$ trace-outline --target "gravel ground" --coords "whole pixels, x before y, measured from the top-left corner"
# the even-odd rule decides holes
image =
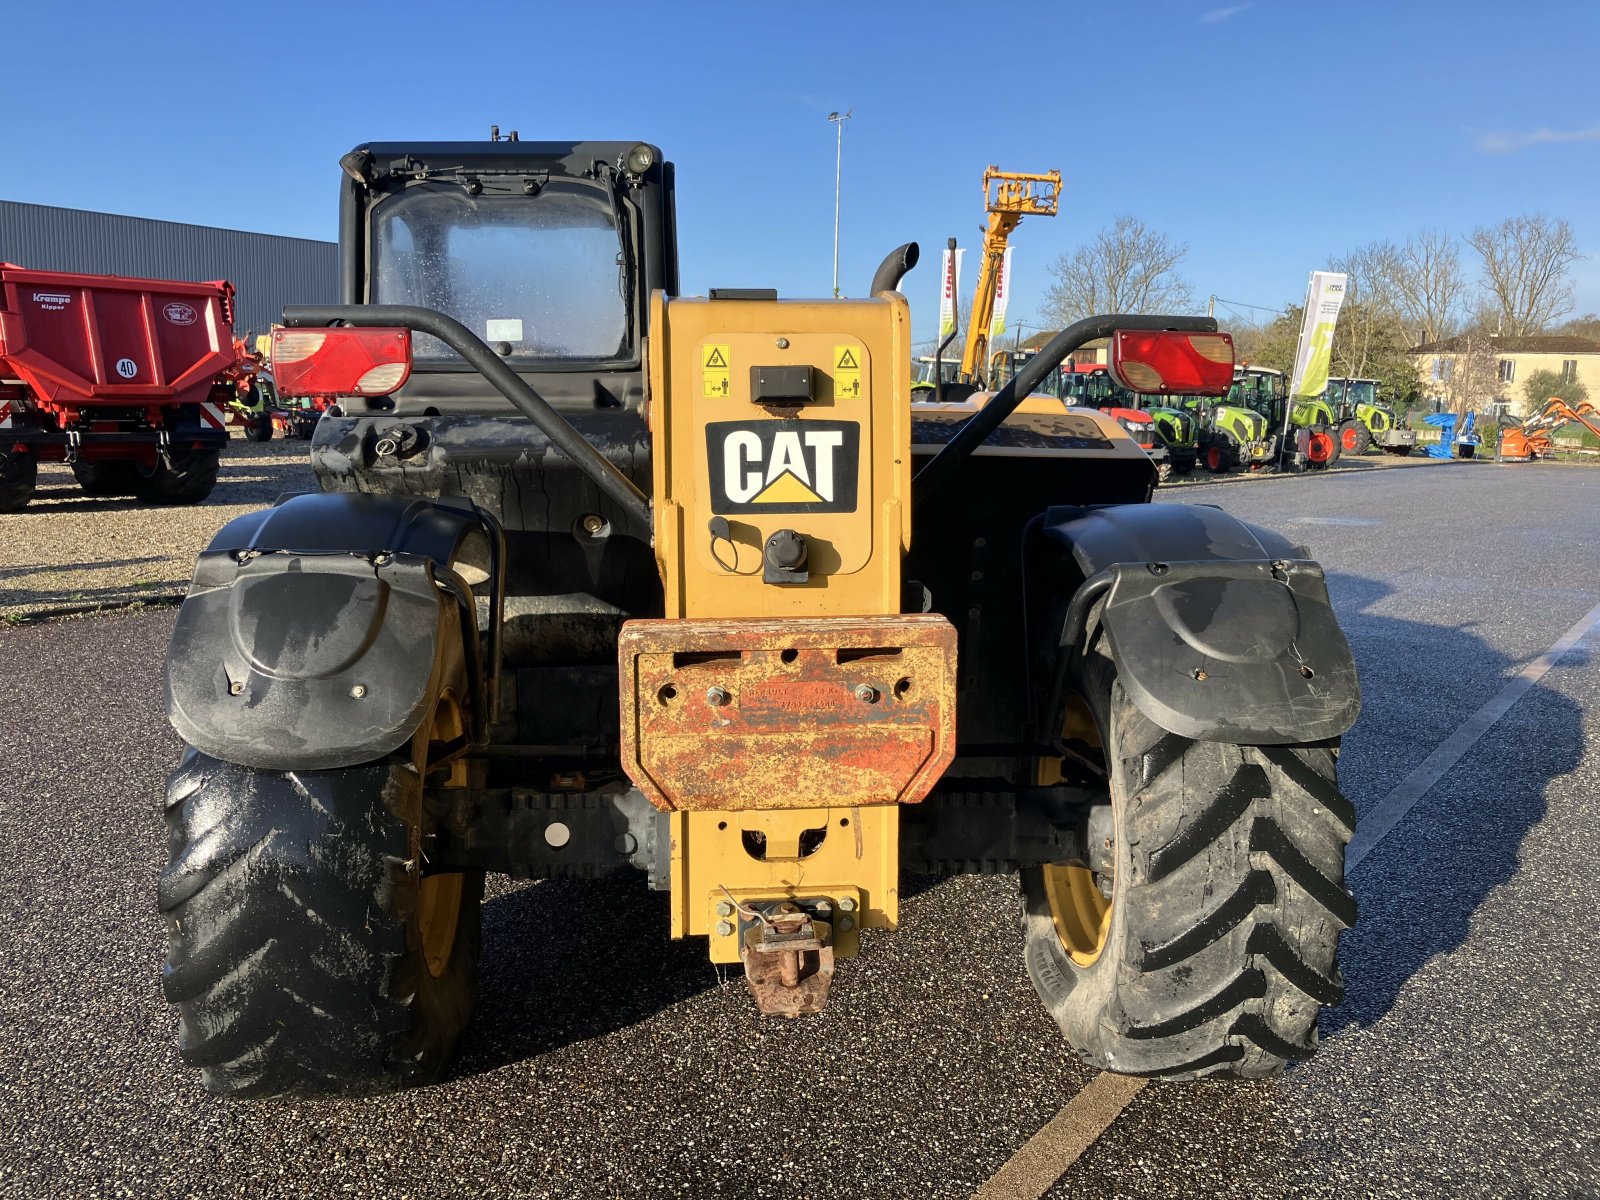
[[[235,435],[224,453],[218,483],[209,500],[197,506],[148,506],[130,498],[99,499],[85,496],[64,464],[41,464],[36,498],[22,512],[0,515],[0,612],[7,615],[65,607],[124,604],[185,591],[197,556],[226,521],[269,502],[284,492],[316,488],[307,457],[308,442],[302,440],[253,443]]]
[[[236,434],[225,453],[217,488],[205,503],[191,507],[150,507],[130,498],[98,499],[83,495],[65,464],[42,464],[35,499],[23,512],[0,516],[0,618],[68,609],[90,609],[176,599],[186,590],[196,556],[226,521],[271,501],[284,492],[317,488],[304,441],[248,442]],[[1368,455],[1359,460],[1343,460],[1333,474],[1438,465],[1426,458]],[[1166,494],[1216,484],[1199,470],[1190,477],[1171,481]],[[1228,483],[1256,485],[1281,476],[1231,476]]]
[[[251,443],[236,435],[225,453],[217,487],[206,503],[191,507],[150,507],[130,498],[98,499],[83,495],[65,464],[42,464],[35,499],[22,513],[0,515],[0,616],[173,599],[187,588],[196,556],[227,520],[271,501],[283,492],[315,489],[316,482],[307,460],[307,442],[277,439],[265,444]],[[1371,455],[1339,468],[1360,471],[1428,465],[1432,460]],[[1174,480],[1171,489],[1207,486],[1203,471],[1185,480]],[[1267,477],[1240,476],[1230,483],[1258,483]]]
[[[665,941],[665,900],[637,883],[499,885],[487,905],[480,1010],[455,1076],[437,1087],[361,1102],[226,1104],[207,1097],[179,1064],[155,972],[165,937],[153,909],[154,878],[165,855],[158,796],[179,748],[160,714],[156,672],[173,613],[157,610],[0,630],[0,815],[0,1191],[5,1196],[497,1196],[958,1197],[968,1195],[1087,1081],[1035,1001],[1019,962],[1014,879],[961,879],[909,890],[901,932],[868,938],[862,958],[842,964],[829,1011],[799,1023],[756,1020],[738,981],[720,979],[697,944]],[[1574,649],[1377,848],[1353,877],[1363,917],[1346,941],[1347,1002],[1324,1019],[1324,1053],[1277,1082],[1148,1086],[1051,1194],[1061,1196],[1588,1196],[1600,1178],[1600,1077],[1591,1069],[1600,1013],[1591,965],[1600,949],[1600,835],[1591,798],[1600,782],[1598,637]],[[1567,517],[1594,511],[1600,474],[1558,468],[1466,466],[1184,491],[1183,501],[1213,503],[1303,537],[1324,562],[1363,675],[1367,706],[1341,761],[1343,785],[1368,810],[1434,745],[1600,600],[1600,525]]]

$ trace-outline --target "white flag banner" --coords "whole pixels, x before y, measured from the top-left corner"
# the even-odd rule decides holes
[[[941,277],[942,281],[939,336],[941,340],[954,332],[956,324],[956,296],[960,286],[961,262],[965,252],[962,248],[953,251],[947,247],[944,252]]]
[[[1321,395],[1327,386],[1333,341],[1338,315],[1346,293],[1347,275],[1339,272],[1315,271],[1311,275],[1305,306],[1303,323],[1294,368],[1289,387],[1289,396],[1294,397]]]
[[[1004,251],[996,282],[993,315],[989,332],[991,342],[998,340],[1006,331],[1006,317],[1008,298],[1011,290],[1012,260],[1012,247],[1007,247]]]

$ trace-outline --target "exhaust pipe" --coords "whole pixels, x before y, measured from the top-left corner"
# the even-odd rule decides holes
[[[875,296],[881,292],[896,290],[900,281],[918,262],[920,252],[917,242],[911,242],[902,245],[894,250],[881,262],[872,279],[869,295]]]

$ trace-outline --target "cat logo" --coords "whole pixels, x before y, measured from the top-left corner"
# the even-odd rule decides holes
[[[857,504],[860,426],[854,422],[815,420],[717,421],[707,424],[707,447],[713,512],[719,514],[765,512],[777,514],[855,511]]]

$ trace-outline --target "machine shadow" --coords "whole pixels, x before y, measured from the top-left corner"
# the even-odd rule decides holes
[[[309,442],[303,443],[307,450],[293,457],[224,453],[220,463],[217,486],[200,505],[180,506],[175,511],[206,507],[270,503],[280,495],[319,490],[309,459]],[[131,494],[89,496],[64,472],[50,476],[42,476],[29,507],[22,514],[85,514],[133,510],[158,511],[169,506],[148,503]]]
[[[134,566],[169,561],[164,555],[145,555],[139,557],[90,561],[81,561],[50,564],[39,563],[0,567],[0,582],[14,578],[37,574],[53,574]]]
[[[232,474],[244,477],[260,477],[297,476],[309,482],[313,480],[309,440],[284,444],[295,448],[294,453],[264,454],[235,453],[231,455],[224,453],[220,465],[220,479]]]
[[[668,894],[649,890],[642,872],[627,870],[597,881],[550,880],[522,886],[485,902],[476,1014],[452,1074],[469,1077],[624,1028],[718,985],[717,969],[708,961],[704,939],[670,940]],[[728,975],[743,990],[742,972],[735,968]]]
[[[1322,1014],[1322,1037],[1378,1022],[1391,1010],[1403,986],[1434,957],[1454,951],[1466,941],[1475,912],[1488,896],[1517,875],[1523,839],[1546,815],[1549,782],[1576,769],[1584,756],[1582,709],[1572,699],[1541,683],[1532,687],[1439,784],[1460,798],[1442,822],[1430,793],[1363,862],[1351,882],[1359,904],[1358,924],[1342,938],[1340,958],[1347,989],[1343,1004]],[[1365,704],[1364,715],[1345,740],[1346,753],[1397,764],[1367,795],[1357,780],[1340,779],[1360,813],[1366,813],[1467,716],[1496,693],[1522,666],[1465,628],[1436,626],[1379,615],[1371,611],[1393,588],[1366,578],[1330,573],[1330,589],[1360,670]],[[1469,664],[1484,684],[1440,732],[1414,733],[1414,745],[1405,746],[1409,732],[1397,716],[1436,693],[1448,664]],[[1537,720],[1537,752],[1519,757],[1516,768],[1485,775],[1476,791],[1463,792],[1464,773],[1489,740],[1505,736],[1507,723]],[[1398,868],[1380,860],[1398,844],[1405,846],[1405,863]]]
[[[551,880],[502,892],[485,903],[477,1013],[452,1074],[471,1077],[627,1027],[720,984],[700,939],[670,941],[667,894],[650,891],[642,874],[628,870],[598,881]],[[1390,838],[1407,840],[1405,873],[1386,876],[1380,886],[1365,870],[1354,878],[1361,914],[1342,942],[1347,999],[1322,1017],[1322,1037],[1382,1020],[1406,982],[1434,957],[1462,946],[1479,904],[1517,873],[1522,840],[1545,813],[1548,781],[1577,767],[1583,752],[1580,708],[1572,700],[1539,684],[1502,721],[1537,705],[1542,747],[1537,763],[1482,790],[1475,804],[1459,806],[1440,838],[1414,826],[1416,812]],[[1346,785],[1361,812],[1368,810],[1470,712],[1521,666],[1470,631],[1392,618],[1372,611],[1393,589],[1364,577],[1333,575],[1329,581],[1359,667],[1368,704],[1362,722],[1347,738]],[[1442,664],[1471,661],[1485,685],[1438,736],[1393,727],[1408,698],[1429,697]],[[1403,753],[1406,761],[1364,795],[1355,754],[1372,763]],[[943,883],[943,876],[907,875],[900,880],[903,899]],[[742,987],[737,968],[727,972],[730,985]],[[1462,853],[1471,854],[1470,869],[1462,869]]]

